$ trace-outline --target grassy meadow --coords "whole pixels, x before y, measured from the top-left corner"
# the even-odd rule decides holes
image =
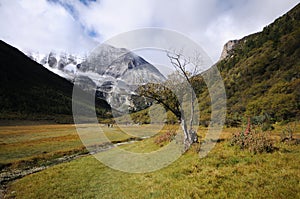
[[[45,158],[47,159],[54,156],[65,153],[69,151],[78,150],[83,149],[83,146],[76,132],[75,126],[71,125],[30,125],[28,126],[0,126],[0,162],[2,166],[9,165],[15,165],[26,162],[26,161],[31,162],[31,161]]]
[[[44,125],[33,125],[11,126],[0,126],[0,162],[1,168],[8,166],[16,167],[30,165],[37,166],[40,162],[41,164],[50,159],[61,157],[65,155],[88,153],[81,141],[76,131],[75,125],[67,124],[68,125],[46,124]],[[102,128],[106,136],[114,143],[122,142],[139,135],[138,131],[143,132],[145,131],[151,133],[156,129],[147,129],[150,127],[123,127],[122,129],[133,133],[129,135],[121,131],[118,127],[109,128],[103,124]]]
[[[221,138],[221,142],[217,143],[214,149],[205,157],[200,160],[195,146],[173,163],[163,169],[148,173],[134,174],[114,170],[106,166],[90,155],[65,163],[59,164],[37,173],[32,174],[10,183],[6,191],[6,198],[300,198],[300,145],[291,145],[278,142],[280,132],[286,127],[276,126],[271,133],[278,150],[272,153],[253,154],[247,151],[242,151],[238,148],[230,146],[229,137],[240,129],[230,128],[224,129]],[[82,147],[73,125],[45,125],[40,127],[27,126],[22,130],[18,127],[1,127],[1,157],[1,162],[12,162],[32,157],[44,151],[48,153],[55,153],[62,150],[71,150]],[[123,149],[138,152],[147,152],[156,150],[161,147],[155,143],[156,136],[137,142],[118,146]],[[104,127],[111,136],[116,140],[125,138],[123,134],[118,127],[110,128]],[[152,134],[150,126],[139,126],[137,127],[124,127],[129,131],[140,132],[144,135],[146,131]],[[298,124],[294,136],[299,137],[300,133]],[[207,129],[199,127],[199,134],[204,134]]]

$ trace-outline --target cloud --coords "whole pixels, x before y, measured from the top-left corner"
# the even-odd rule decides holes
[[[156,21],[161,21],[162,26],[168,28],[176,30],[188,36],[200,44],[208,54],[214,61],[217,61],[221,53],[224,44],[231,39],[238,39],[255,32],[261,31],[263,27],[274,21],[278,17],[282,15],[298,3],[297,0],[286,1],[278,0],[214,0],[206,1],[188,0],[186,1],[175,0],[171,1],[161,1],[157,3],[154,16]]]
[[[159,27],[166,28],[181,32],[197,42],[201,45],[211,58],[215,61],[219,58],[224,43],[231,39],[237,39],[247,35],[258,31],[297,4],[298,0],[291,0],[287,1],[279,0],[212,0],[208,1],[204,0],[166,0],[162,1],[158,0],[84,0],[18,0],[3,0],[0,6],[0,39],[8,42],[13,45],[22,49],[32,48],[38,51],[45,51],[53,49],[71,52],[85,52],[92,49],[97,45],[96,41],[101,42],[117,34],[134,29],[146,27]]]
[[[95,30],[99,33],[100,37],[97,39],[103,40],[107,39],[114,35],[133,29],[140,28],[147,26],[151,24],[153,10],[151,1],[147,0],[132,0],[128,1],[112,0],[101,0],[103,1],[91,2],[88,7],[83,5],[76,1],[70,1],[74,6],[80,13],[80,17],[79,21],[83,24],[89,29]]]
[[[59,51],[65,51],[73,53],[83,53],[89,50],[96,45],[96,41],[86,35],[79,24],[74,19],[64,8],[56,4],[51,4],[45,1],[25,0],[15,1],[8,0],[1,3],[0,10],[0,25],[1,29],[0,38],[1,39],[22,50],[33,50],[46,53],[52,50]]]

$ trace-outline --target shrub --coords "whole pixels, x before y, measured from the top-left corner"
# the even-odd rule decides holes
[[[154,140],[155,144],[162,146],[164,146],[162,145],[166,142],[170,142],[175,139],[176,134],[176,130],[174,129],[169,129],[167,132],[159,136]]]
[[[266,152],[270,152],[274,151],[273,143],[272,142],[269,136],[266,132],[258,131],[252,131],[250,132],[242,132],[234,134],[231,140],[231,145],[234,145],[239,147],[244,150],[245,149],[255,154],[258,153]]]
[[[294,137],[294,133],[296,130],[296,122],[292,123],[291,123],[286,126],[286,127],[282,132],[280,136],[281,137],[280,141],[288,144],[295,145],[300,144],[300,140],[295,138]]]
[[[261,127],[262,131],[266,131],[270,130],[271,131],[275,129],[273,125],[272,127],[272,124],[268,123],[264,123],[264,125],[263,123]]]

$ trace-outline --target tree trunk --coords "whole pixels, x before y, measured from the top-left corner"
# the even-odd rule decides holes
[[[188,133],[186,122],[184,116],[182,116],[181,119],[181,127],[183,131],[184,135],[184,151],[186,151],[190,148],[191,144],[190,140],[191,140],[189,135],[189,131]]]
[[[192,93],[191,98],[191,105],[190,103],[191,107],[191,111],[190,126],[190,131],[193,127],[193,123],[194,115],[194,97],[192,92],[191,95]]]
[[[196,132],[192,127],[189,131],[190,142],[191,144],[199,142],[198,141],[198,136]]]
[[[197,143],[198,141],[198,136],[196,131],[195,133],[195,130],[193,128],[194,110],[194,105],[195,97],[193,91],[191,94],[191,115],[190,122],[189,135],[189,139],[191,140],[189,140],[191,144],[193,143]]]
[[[189,123],[189,129],[185,116],[184,111],[181,105],[181,127],[184,133],[184,150],[187,151],[193,143],[197,143],[198,141],[198,136],[196,132],[193,128],[194,110],[194,103],[195,99],[193,94],[192,92],[191,103],[191,117]]]

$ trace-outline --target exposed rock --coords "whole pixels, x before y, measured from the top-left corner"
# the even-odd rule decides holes
[[[219,60],[220,61],[224,59],[232,54],[232,51],[237,43],[238,43],[238,40],[232,40],[228,41],[224,46],[223,49],[221,56]]]
[[[135,90],[139,85],[149,83],[157,83],[165,81],[166,79],[157,68],[138,55],[124,48],[117,48],[106,44],[102,44],[93,50],[90,55],[84,58],[78,56],[70,55],[66,53],[59,53],[51,52],[47,55],[43,55],[36,53],[28,52],[27,54],[30,58],[46,67],[46,68],[59,75],[77,84],[78,85],[85,90],[92,91],[96,91],[96,96],[106,100],[114,109],[127,112],[129,109],[133,108],[136,110],[140,108],[136,107],[131,107],[132,103],[131,95],[135,94]]]

